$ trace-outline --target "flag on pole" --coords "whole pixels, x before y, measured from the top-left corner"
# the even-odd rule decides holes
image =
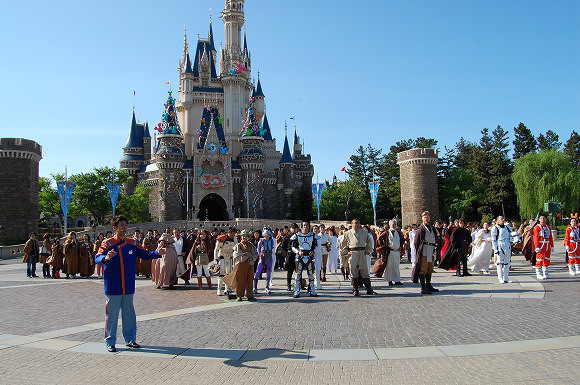
[[[109,192],[110,200],[113,208],[113,212],[115,212],[115,210],[119,195],[121,186],[120,184],[110,183],[106,185]]]
[[[377,200],[380,183],[381,182],[370,182],[369,185],[369,192],[370,190],[371,199],[373,207],[374,209],[376,206],[376,202]]]
[[[339,170],[342,172],[346,172],[346,167],[343,167]]]
[[[167,81],[166,84],[166,85],[170,85],[171,83],[171,81]]]
[[[57,181],[57,189],[62,211],[65,218],[67,217],[68,209],[71,201],[72,193],[74,189],[75,185],[73,182],[63,181]]]
[[[314,183],[313,185],[312,183],[312,196],[317,206],[318,207],[319,207],[322,200],[322,194],[326,187],[327,186],[323,183],[318,184]]]

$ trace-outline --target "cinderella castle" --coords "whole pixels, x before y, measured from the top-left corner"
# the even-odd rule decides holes
[[[131,127],[119,166],[134,178],[124,187],[130,194],[140,182],[152,187],[149,199],[150,216],[155,220],[166,221],[185,219],[218,221],[239,218],[258,218],[281,219],[290,217],[296,194],[302,199],[309,199],[313,173],[310,155],[305,155],[295,128],[292,148],[286,131],[282,152],[278,151],[265,110],[265,97],[259,77],[255,86],[251,80],[252,62],[245,35],[242,41],[242,31],[245,21],[243,0],[226,0],[222,14],[225,30],[225,43],[219,47],[219,58],[210,21],[208,38],[198,38],[195,53],[190,52],[185,33],[183,52],[179,67],[179,89],[175,98],[169,90],[161,123],[150,131],[149,123],[139,124],[133,111]]]

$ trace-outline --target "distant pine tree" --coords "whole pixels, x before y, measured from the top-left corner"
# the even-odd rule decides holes
[[[554,131],[548,130],[545,135],[540,134],[537,140],[539,149],[542,151],[559,150],[561,146],[561,142],[559,142],[559,136]]]
[[[570,137],[564,146],[564,151],[570,158],[575,167],[580,168],[580,134],[573,130]]]
[[[513,159],[515,160],[529,153],[537,151],[537,142],[530,129],[528,129],[521,121],[518,126],[514,128],[514,142],[513,140],[514,150]]]

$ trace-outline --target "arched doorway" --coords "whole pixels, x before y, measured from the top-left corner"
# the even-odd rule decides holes
[[[227,209],[227,205],[223,198],[217,194],[211,193],[204,197],[200,203],[198,214],[198,219],[204,221],[206,220],[211,221],[225,221],[229,220],[229,217]]]

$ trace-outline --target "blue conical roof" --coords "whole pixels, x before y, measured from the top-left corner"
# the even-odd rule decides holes
[[[132,121],[129,135],[124,148],[143,148],[143,133],[141,125],[138,125],[136,122],[135,112],[133,110]]]
[[[271,141],[273,140],[270,127],[269,124],[266,113],[264,113],[264,117],[262,127],[262,131],[265,133],[261,136],[265,139],[263,140]]]
[[[261,84],[260,79],[258,76],[258,80],[256,89],[254,94],[252,95],[255,96],[260,96],[265,97],[264,93],[263,93]]]
[[[290,149],[289,147],[288,138],[286,134],[285,138],[283,151],[282,156],[279,163],[281,164],[288,163],[294,163],[294,161],[291,155]]]

